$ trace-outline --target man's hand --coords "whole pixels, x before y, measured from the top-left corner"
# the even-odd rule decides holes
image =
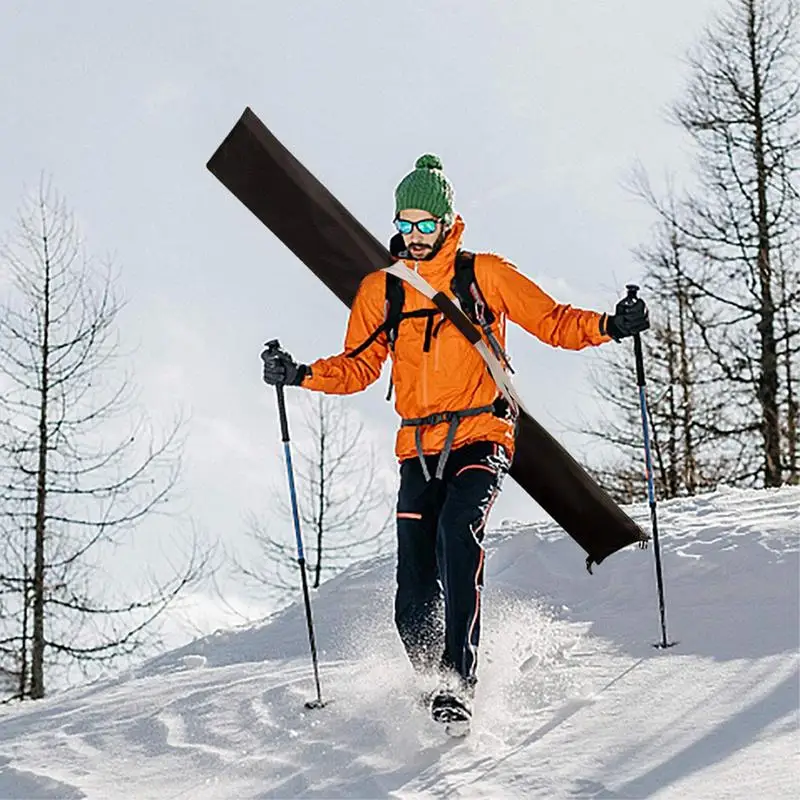
[[[308,366],[296,363],[290,354],[281,348],[268,346],[261,354],[263,365],[263,380],[269,385],[299,385],[310,371]]]
[[[601,332],[608,334],[616,341],[644,331],[650,328],[648,310],[644,301],[640,298],[632,299],[627,297],[619,301],[613,315],[605,315],[600,322]]]

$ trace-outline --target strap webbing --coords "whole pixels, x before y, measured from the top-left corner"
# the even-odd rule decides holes
[[[402,419],[401,427],[415,427],[415,445],[425,481],[429,482],[431,478],[422,447],[422,428],[447,422],[449,425],[444,446],[438,458],[435,475],[436,479],[442,479],[447,460],[448,460],[460,421],[465,418],[472,417],[487,413],[495,413],[495,405],[488,405],[461,410],[440,412],[419,418]]]

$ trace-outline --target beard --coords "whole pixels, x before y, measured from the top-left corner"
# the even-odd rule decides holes
[[[443,228],[433,245],[429,245],[417,243],[414,246],[420,254],[419,256],[415,256],[416,260],[431,260],[439,251],[446,237],[449,230]]]

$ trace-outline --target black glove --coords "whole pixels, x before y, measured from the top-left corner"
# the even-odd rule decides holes
[[[640,298],[633,299],[626,297],[617,303],[614,315],[605,315],[601,318],[600,327],[601,333],[607,333],[616,341],[644,331],[650,328],[648,310],[644,301]]]
[[[263,380],[269,385],[300,385],[305,376],[310,373],[310,368],[306,365],[296,363],[290,354],[281,348],[268,346],[261,354],[263,365]]]

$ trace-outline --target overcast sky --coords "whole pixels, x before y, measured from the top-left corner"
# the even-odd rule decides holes
[[[347,311],[205,168],[205,163],[247,104],[376,236],[389,239],[394,187],[422,152],[438,153],[456,190],[456,206],[467,222],[466,247],[501,252],[561,301],[609,312],[627,283],[640,275],[629,249],[646,241],[653,217],[621,184],[638,159],[657,177],[686,166],[687,144],[665,114],[687,79],[683,57],[721,3],[710,0],[675,0],[671,4],[626,0],[561,0],[385,2],[381,0],[209,2],[199,0],[119,3],[0,0],[1,231],[10,229],[21,196],[45,171],[76,213],[90,253],[113,256],[128,304],[121,320],[125,344],[137,347],[133,367],[150,415],[166,421],[178,406],[191,413],[184,483],[184,506],[211,539],[240,540],[245,513],[262,503],[266,489],[282,475],[273,393],[261,383],[259,354],[263,341],[276,337],[303,362],[340,351]],[[510,338],[520,389],[534,415],[576,453],[584,446],[566,427],[595,408],[586,371],[592,354],[556,351],[519,332]],[[384,398],[385,378],[352,403],[390,467],[396,419]],[[509,481],[492,519],[540,517],[540,509]],[[164,522],[153,521],[139,539],[150,542],[162,535]]]

